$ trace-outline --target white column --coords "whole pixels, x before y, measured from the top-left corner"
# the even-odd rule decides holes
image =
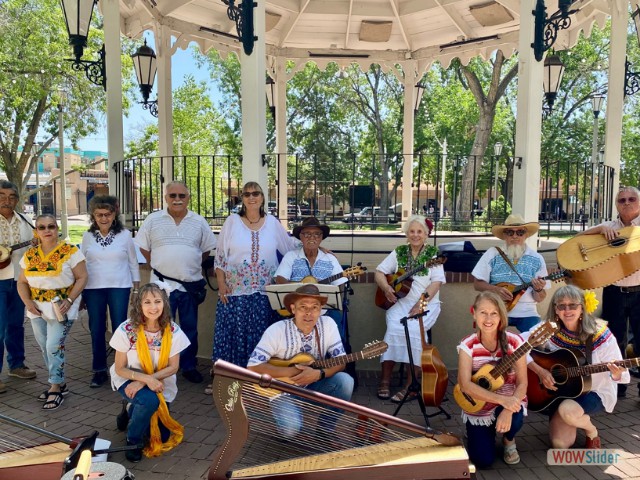
[[[262,156],[266,151],[266,107],[265,84],[266,65],[265,56],[265,0],[257,0],[257,5],[254,9],[254,33],[258,38],[255,42],[252,54],[248,56],[242,51],[240,58],[241,68],[241,94],[243,162],[242,168],[243,182],[252,181],[258,182],[265,191],[267,187],[267,167],[262,165]]]
[[[522,215],[525,221],[538,222],[540,183],[540,153],[543,86],[543,61],[536,62],[531,44],[533,40],[534,22],[532,14],[534,7],[535,0],[521,0],[520,23],[517,107],[515,156],[522,157],[522,165],[521,170],[514,166],[513,202],[512,209],[513,213]],[[535,248],[536,236],[530,238],[529,245]]]
[[[114,195],[122,192],[116,192],[116,173],[112,167],[115,163],[124,159],[124,153],[122,101],[122,73],[120,30],[120,6],[118,0],[103,0],[104,37],[105,41],[106,86],[107,120],[108,137],[107,141],[108,149],[108,170],[109,192]]]
[[[155,38],[157,61],[158,115],[159,145],[159,153],[162,158],[163,170],[165,184],[173,180],[174,176],[173,166],[171,157],[173,156],[173,121],[171,72],[172,68],[171,60],[173,51],[171,44],[171,33],[169,28],[164,25],[156,25]]]
[[[275,82],[276,88],[275,95],[276,117],[276,152],[278,160],[278,177],[279,181],[277,189],[279,218],[284,227],[288,229],[288,212],[287,208],[288,198],[287,157],[287,132],[286,128],[287,122],[287,104],[286,100],[287,82],[286,61],[286,57],[277,57],[276,62],[276,75]]]
[[[404,116],[403,121],[404,125],[403,138],[403,154],[404,158],[402,180],[402,221],[406,220],[411,214],[412,202],[413,182],[414,138],[414,109],[416,93],[415,82],[416,84],[416,61],[403,63],[404,77]]]
[[[615,196],[619,188],[620,174],[621,138],[623,115],[625,68],[627,33],[628,20],[627,1],[623,0],[612,1],[611,13],[610,55],[609,60],[608,85],[606,112],[605,151],[605,165],[615,168],[613,191]]]

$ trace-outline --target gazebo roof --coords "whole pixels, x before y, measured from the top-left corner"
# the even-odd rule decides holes
[[[266,0],[266,50],[269,57],[281,56],[295,60],[313,60],[321,65],[334,61],[342,65],[355,62],[367,67],[372,62],[390,64],[416,59],[419,71],[428,68],[435,59],[447,66],[457,56],[465,64],[476,55],[487,59],[498,48],[509,57],[518,47],[518,33],[520,25],[521,0]],[[195,41],[203,53],[214,47],[223,52],[240,51],[240,44],[235,40],[236,26],[227,16],[227,6],[220,0],[120,0],[122,33],[131,38],[138,37],[143,31],[161,24],[169,27],[182,48]],[[602,27],[614,3],[608,0],[576,0],[572,7],[580,10],[572,18],[571,29],[560,32],[554,49],[568,49],[576,43],[582,30],[588,36],[595,21]],[[547,14],[552,14],[557,8],[557,0],[547,0]],[[533,15],[521,20],[533,22]]]

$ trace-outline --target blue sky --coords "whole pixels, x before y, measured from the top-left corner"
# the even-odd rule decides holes
[[[198,68],[194,59],[191,46],[186,50],[178,49],[172,58],[172,79],[173,89],[175,89],[184,83],[185,76],[192,75],[198,81],[204,81],[210,84],[210,79],[208,71],[204,68]],[[142,105],[136,104],[131,109],[128,117],[123,117],[123,125],[125,146],[130,139],[146,125],[158,121],[147,110],[143,110]],[[106,116],[105,123],[98,131],[95,136],[87,137],[79,141],[78,144],[80,150],[97,150],[107,152],[107,137]],[[157,78],[150,98],[155,100],[157,93]],[[137,96],[138,102],[142,100],[141,96],[137,90]],[[152,42],[147,39],[153,49]]]

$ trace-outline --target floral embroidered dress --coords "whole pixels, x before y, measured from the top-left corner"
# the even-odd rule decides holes
[[[72,269],[78,264],[86,259],[77,246],[61,241],[48,255],[44,254],[40,246],[30,247],[25,253],[19,264],[24,269],[24,273],[31,290],[31,297],[41,312],[44,320],[56,320],[51,301],[56,296],[64,300],[73,286],[75,279]],[[77,319],[79,306],[81,302],[76,299],[67,314],[68,319]],[[38,317],[27,310],[27,315],[30,319]]]
[[[241,366],[246,366],[249,356],[274,317],[274,313],[265,294],[265,287],[271,283],[278,266],[278,252],[283,255],[297,247],[298,241],[289,235],[276,218],[267,214],[261,228],[253,230],[246,226],[239,215],[233,214],[227,218],[219,235],[215,261],[216,268],[225,271],[226,283],[230,290],[226,305],[218,300],[216,312],[214,339],[213,360],[222,359]]]
[[[439,282],[446,283],[444,272],[442,265],[438,265],[421,271],[414,275],[409,293],[403,298],[399,299],[386,313],[386,320],[387,328],[384,339],[389,346],[388,350],[381,356],[381,361],[392,361],[408,363],[409,360],[404,327],[399,320],[407,316],[412,307],[419,301],[420,297],[432,282]],[[437,248],[432,246],[425,246],[419,254],[416,259],[411,258],[409,251],[409,245],[399,245],[377,266],[376,270],[388,275],[397,273],[401,269],[408,271],[431,260],[437,254]],[[439,293],[429,299],[428,312],[421,320],[426,332],[434,325],[440,312]],[[410,320],[408,324],[412,350],[413,359],[419,361],[422,351],[422,346],[418,321]]]

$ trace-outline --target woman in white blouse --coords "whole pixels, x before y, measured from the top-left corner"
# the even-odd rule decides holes
[[[86,258],[88,282],[83,294],[83,299],[88,311],[93,353],[92,369],[94,374],[90,384],[90,388],[98,388],[108,380],[105,336],[106,332],[107,307],[113,332],[126,319],[132,285],[134,296],[138,291],[140,276],[137,257],[131,234],[124,227],[119,218],[119,202],[115,196],[99,195],[93,197],[89,204],[91,223],[89,230],[83,234],[81,249]]]

